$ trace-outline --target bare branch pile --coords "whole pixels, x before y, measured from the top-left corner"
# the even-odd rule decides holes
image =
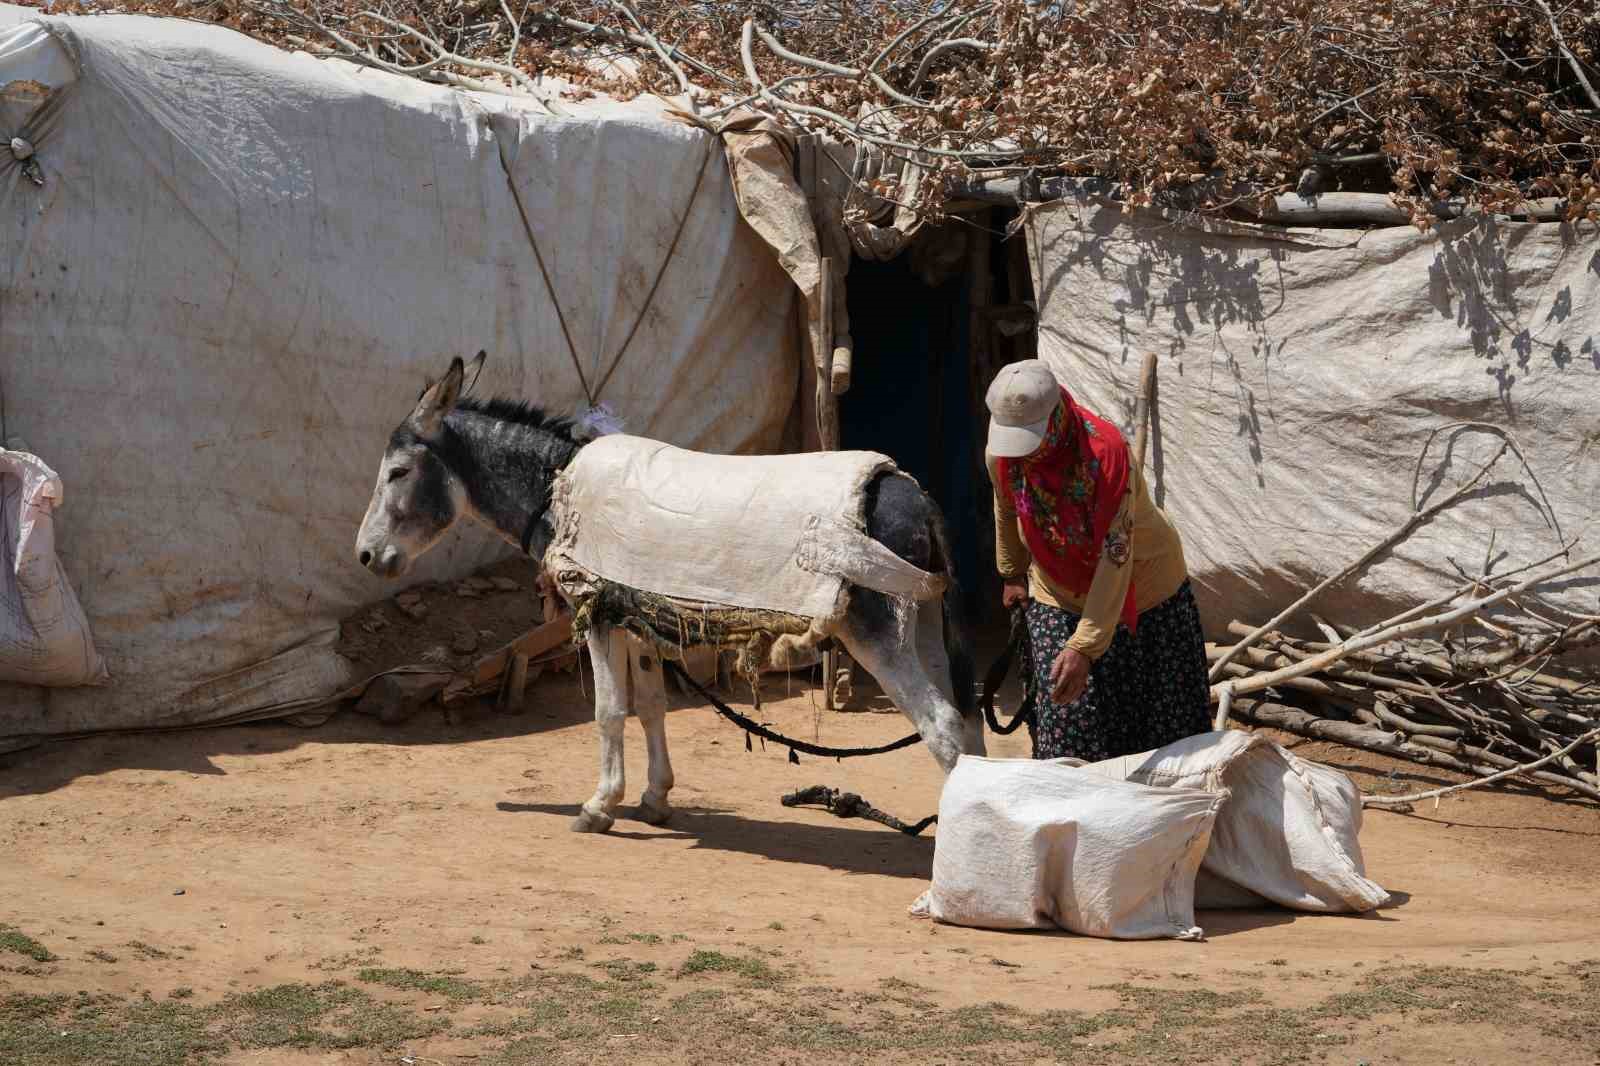
[[[1563,217],[1600,219],[1600,19],[1592,3],[1507,0],[1493,4],[1443,4],[1430,0],[1075,0],[825,0],[809,3],[648,0],[68,0],[54,9],[162,12],[220,22],[275,43],[462,87],[531,89],[542,75],[558,75],[584,92],[687,94],[710,125],[743,106],[786,124],[912,160],[931,174],[903,191],[889,178],[872,191],[936,216],[955,191],[980,176],[1094,176],[1118,183],[1127,202],[1211,211],[1268,207],[1273,194],[1341,190],[1389,193],[1425,229],[1442,207],[1512,213],[1530,201],[1556,198]]]
[[[1319,621],[1326,641],[1308,641],[1234,621],[1228,630],[1246,639],[1231,648],[1207,645],[1208,661],[1224,664],[1214,694],[1234,718],[1481,778],[1514,777],[1600,800],[1600,679],[1560,672],[1562,658],[1600,645],[1600,615],[1573,614],[1530,607],[1523,597],[1540,587],[1600,565],[1598,556],[1579,561],[1539,564],[1532,574],[1470,579],[1448,594],[1360,632]]]

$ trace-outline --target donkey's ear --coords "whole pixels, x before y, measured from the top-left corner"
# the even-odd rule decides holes
[[[481,373],[487,357],[486,350],[481,349],[466,366],[466,384],[463,390],[463,394],[470,394],[476,385],[478,378]]]
[[[434,436],[442,426],[445,416],[453,409],[461,394],[465,368],[461,357],[456,357],[452,361],[449,369],[441,380],[424,390],[410,418],[413,427],[418,434],[424,437]]]

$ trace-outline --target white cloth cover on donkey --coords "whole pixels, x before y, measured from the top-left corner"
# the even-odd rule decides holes
[[[842,614],[846,585],[854,584],[906,600],[931,600],[942,593],[946,580],[903,561],[864,533],[865,488],[876,475],[897,470],[890,458],[878,453],[851,451],[768,456],[729,456],[691,452],[649,439],[619,434],[604,436],[584,446],[558,478],[553,496],[554,540],[546,555],[546,568],[569,593],[592,577],[682,602],[780,612],[809,619],[820,633],[830,630]]]

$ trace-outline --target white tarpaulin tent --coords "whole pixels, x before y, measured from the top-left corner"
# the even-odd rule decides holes
[[[0,747],[82,731],[186,725],[279,714],[319,701],[359,680],[332,647],[340,617],[397,590],[356,566],[351,549],[387,435],[450,356],[491,353],[479,392],[503,392],[569,411],[594,398],[613,406],[630,430],[707,452],[775,451],[783,442],[801,367],[792,285],[772,253],[740,219],[719,141],[665,116],[660,101],[557,103],[558,116],[528,97],[467,93],[271,48],[220,27],[126,15],[45,19],[0,46],[8,138],[30,128],[41,187],[11,158],[0,169],[4,230],[0,288],[0,373],[6,438],[60,474],[66,500],[55,514],[56,547],[111,673],[108,686],[60,688],[0,683]],[[508,552],[474,529],[435,549],[413,581],[461,575]],[[586,397],[506,177],[511,169],[591,391],[606,380],[601,396]],[[62,85],[77,71],[40,122],[38,88]],[[36,13],[3,8],[0,27]],[[606,376],[637,322],[622,362]]]
[[[1600,495],[1600,240],[1593,225],[1451,221],[1426,236],[1413,229],[1288,230],[1221,222],[1184,222],[1153,211],[1067,201],[1032,211],[1027,229],[1040,310],[1039,354],[1081,401],[1129,428],[1142,358],[1153,351],[1161,360],[1150,442],[1152,489],[1179,529],[1208,628],[1218,630],[1234,617],[1259,622],[1393,532],[1411,512],[1413,471],[1428,435],[1450,423],[1480,420],[1512,432],[1523,447],[1533,477],[1508,455],[1486,481],[1486,492],[1439,516],[1364,575],[1327,592],[1313,609],[1353,626],[1372,623],[1460,583],[1450,559],[1476,575],[1493,538],[1498,572],[1547,556],[1565,539],[1584,536],[1592,553]],[[1441,433],[1422,468],[1419,494],[1436,501],[1477,470],[1499,441],[1480,433]],[[1559,590],[1566,602],[1594,611],[1596,582],[1577,578]]]

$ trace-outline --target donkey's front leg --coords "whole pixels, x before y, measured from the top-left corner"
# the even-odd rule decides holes
[[[627,710],[628,664],[628,642],[623,634],[597,628],[590,631],[587,641],[595,684],[595,716],[600,748],[600,778],[594,796],[585,803],[571,825],[573,832],[604,832],[610,829],[625,789],[624,748],[624,728]]]
[[[632,707],[644,731],[648,755],[648,783],[634,815],[638,820],[654,826],[667,822],[671,812],[667,797],[675,782],[667,748],[665,718],[667,703],[660,659],[652,648],[630,641]]]

